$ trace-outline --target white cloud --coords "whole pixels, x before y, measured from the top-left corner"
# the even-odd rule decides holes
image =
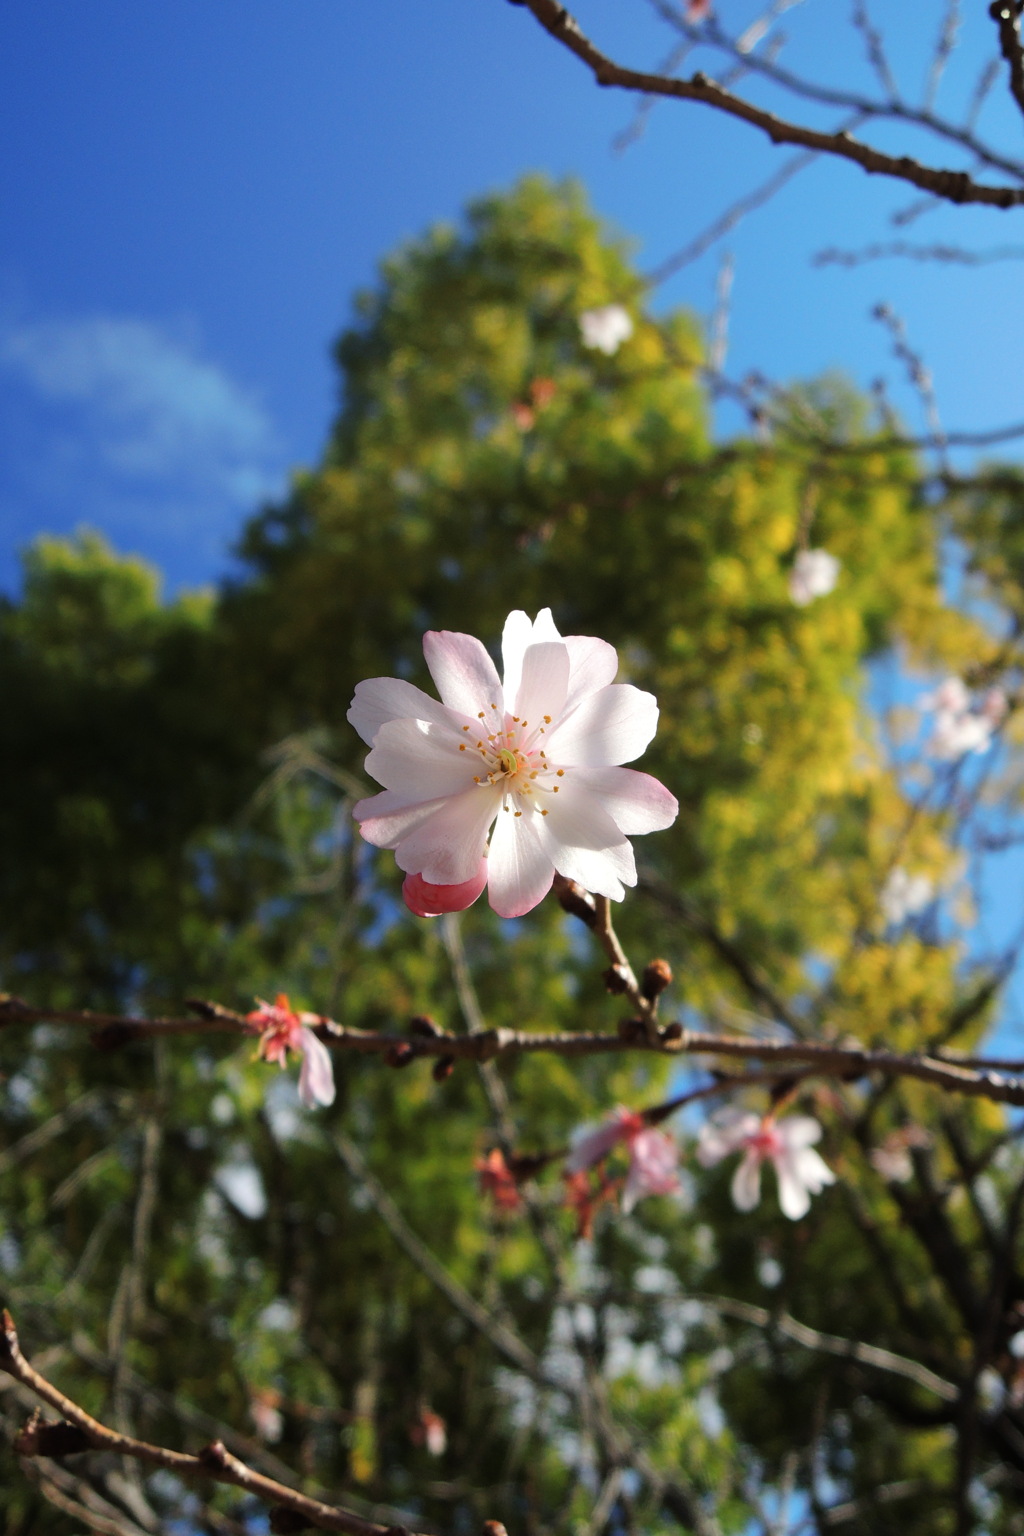
[[[194,348],[145,321],[101,316],[67,321],[44,321],[15,328],[0,339],[0,360],[43,400],[81,410],[95,434],[93,447],[112,472],[135,479],[163,479],[174,476],[211,481],[234,499],[250,501],[253,494],[270,490],[265,465],[276,447],[272,427],[263,409],[216,364],[199,357]]]
[[[284,448],[263,405],[190,337],[138,318],[102,316],[0,322],[0,436],[4,441],[4,467],[0,474],[0,513],[20,545],[38,531],[65,532],[84,522],[101,528],[120,547],[139,551],[166,568],[173,584],[208,580],[224,566],[225,551],[237,535],[243,518],[286,491]]]

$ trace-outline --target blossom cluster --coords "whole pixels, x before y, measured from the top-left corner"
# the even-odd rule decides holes
[[[993,736],[1006,717],[1010,705],[1003,688],[989,688],[975,704],[963,679],[954,676],[948,678],[935,690],[919,699],[919,707],[924,711],[934,711],[932,730],[925,747],[931,755],[941,761],[956,761],[969,754],[981,754],[991,746]]]
[[[583,1131],[576,1139],[564,1163],[565,1201],[577,1214],[580,1236],[589,1236],[597,1207],[618,1197],[621,1210],[628,1214],[645,1196],[678,1194],[681,1189],[678,1167],[681,1150],[675,1137],[650,1125],[647,1115],[618,1106],[605,1123]],[[772,1112],[764,1116],[729,1109],[705,1123],[700,1132],[696,1154],[701,1165],[709,1168],[734,1153],[742,1153],[730,1190],[737,1209],[748,1212],[759,1203],[762,1165],[769,1161],[774,1168],[782,1212],[793,1221],[807,1214],[811,1197],[836,1180],[834,1174],[813,1147],[823,1134],[817,1120],[799,1114],[778,1121]],[[511,1212],[521,1205],[519,1185],[525,1174],[536,1169],[536,1160],[525,1159],[510,1166],[500,1149],[494,1149],[476,1164],[482,1193],[489,1196],[497,1210]],[[621,1146],[629,1156],[625,1179],[610,1176],[606,1161]]]

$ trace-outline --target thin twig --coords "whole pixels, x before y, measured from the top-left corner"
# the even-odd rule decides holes
[[[903,1377],[948,1402],[956,1401],[960,1395],[960,1388],[920,1363],[877,1346],[824,1333],[798,1321],[785,1313],[777,1313],[739,1300],[698,1293],[686,1299],[698,1302],[724,1316],[776,1333],[808,1349],[825,1353]]]

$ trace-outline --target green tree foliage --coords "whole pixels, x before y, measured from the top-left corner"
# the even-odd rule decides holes
[[[878,895],[896,865],[943,882],[955,873],[956,789],[922,794],[870,708],[870,667],[888,655],[985,680],[1014,659],[981,622],[943,602],[939,564],[944,525],[918,491],[914,461],[874,436],[864,403],[835,379],[794,392],[765,440],[710,443],[699,330],[686,315],[650,316],[624,244],[608,236],[577,189],[529,180],[395,254],[337,346],[343,401],[321,465],[244,531],[245,577],[222,593],[161,603],[154,574],[87,535],[30,550],[23,598],[0,615],[3,757],[18,768],[1,806],[4,986],[43,1006],[177,1012],[195,994],[244,1010],[277,992],[357,1027],[400,1030],[418,1012],[464,1029],[466,964],[489,1025],[614,1029],[623,1007],[604,993],[596,947],[553,901],[513,924],[476,907],[458,924],[415,921],[401,907],[393,861],[353,837],[350,805],[372,789],[344,712],[360,678],[398,674],[428,687],[420,644],[426,628],[462,629],[494,643],[509,609],[551,607],[563,633],[599,634],[619,648],[621,676],[658,694],[662,726],[644,765],[680,796],[677,825],[641,843],[642,882],[616,919],[635,964],[664,953],[677,973],[668,1002],[686,1021],[833,1035],[906,1050],[978,1042],[994,988],[966,965],[949,921],[885,925]],[[131,1042],[51,1024],[0,1032],[3,1289],[28,1345],[80,1402],[154,1440],[193,1447],[234,1425],[239,1453],[360,1509],[452,1530],[491,1516],[540,1533],[584,1526],[608,1477],[615,1528],[693,1528],[696,1507],[737,1533],[782,1485],[849,1508],[850,1532],[952,1533],[968,1487],[991,1532],[1011,1532],[1023,1465],[1019,1410],[978,1398],[979,1372],[1009,1380],[1022,1167],[1000,1112],[923,1088],[834,1083],[802,1090],[840,1180],[798,1224],[780,1217],[771,1188],[756,1214],[739,1215],[728,1197],[729,1166],[704,1173],[687,1155],[686,1198],[646,1200],[629,1219],[603,1208],[591,1243],[577,1243],[555,1171],[542,1175],[531,1215],[492,1211],[474,1186],[473,1160],[498,1141],[504,1099],[519,1148],[553,1150],[616,1104],[649,1105],[692,1080],[654,1056],[530,1057],[481,1075],[463,1064],[448,1079],[337,1053],[338,1101],[330,1111],[299,1112],[291,1082],[218,1034]],[[564,1389],[536,1385],[443,1296],[390,1230],[336,1137],[349,1138],[453,1280],[511,1328]],[[130,1522],[133,1496],[203,1531],[254,1509],[225,1489],[191,1503],[171,1479],[123,1487],[124,1473],[80,1458],[57,1470]],[[944,1398],[911,1376],[795,1342],[766,1324],[772,1312],[915,1361],[956,1388]],[[11,1533],[70,1532],[84,1515],[54,1512],[3,1452],[0,1503]],[[786,583],[796,552],[809,543],[843,562],[834,593],[798,608]],[[631,309],[635,335],[611,358],[581,345],[579,314],[613,300]],[[422,1441],[425,1410],[446,1420],[448,1446],[439,1458]],[[281,1441],[259,1448],[251,1413],[279,1411]],[[894,1175],[871,1158],[921,1126]],[[1021,599],[1010,549],[996,595],[1011,612]],[[587,1416],[603,1393],[618,1427],[610,1438]],[[733,1313],[693,1300],[708,1293],[741,1304]],[[580,1399],[577,1373],[605,1385]],[[879,1485],[913,1492],[876,1504]]]

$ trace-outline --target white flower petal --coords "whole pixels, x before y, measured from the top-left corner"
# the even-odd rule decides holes
[[[428,631],[423,641],[425,659],[443,702],[448,708],[475,719],[481,711],[489,711],[492,703],[500,714],[503,708],[503,695],[495,666],[483,644],[475,637],[451,631]]]
[[[617,651],[608,643],[595,637],[581,636],[569,636],[563,639],[570,657],[570,682],[565,707],[566,714],[573,709],[587,696],[613,683],[618,671]]]
[[[301,1031],[303,1051],[303,1058],[299,1081],[299,1090],[301,1101],[308,1109],[318,1104],[328,1106],[335,1101],[335,1087],[330,1053],[321,1040],[309,1029],[304,1027]]]
[[[613,684],[584,699],[573,713],[558,723],[550,735],[547,750],[551,760],[565,766],[608,767],[630,761],[644,751],[657,730],[658,707],[654,696],[627,684]]]
[[[810,1146],[821,1140],[822,1128],[819,1122],[810,1116],[792,1115],[784,1118],[777,1123],[777,1132],[784,1145],[790,1150]]]
[[[738,1166],[731,1182],[731,1197],[736,1208],[744,1212],[752,1210],[758,1205],[760,1198],[761,1168],[761,1158],[752,1150],[747,1153]]]
[[[459,751],[468,738],[452,724],[428,725],[415,719],[400,719],[387,722],[378,730],[374,746],[366,759],[365,770],[387,789],[421,801],[459,793],[472,787],[475,768],[479,766],[479,758],[473,750]]]
[[[513,708],[520,684],[523,660],[527,648],[534,644],[562,640],[554,623],[550,607],[539,611],[536,621],[531,621],[523,610],[515,610],[509,614],[504,627],[502,639],[503,681],[504,696],[509,708]]]
[[[636,883],[635,862],[632,849],[598,799],[590,794],[582,783],[567,775],[558,799],[547,797],[548,815],[538,822],[537,833],[556,869],[567,878],[575,880],[590,890],[617,900],[622,899],[622,883],[632,886]]]
[[[402,718],[408,718],[440,723],[446,718],[445,706],[415,686],[401,679],[382,677],[362,681],[356,686],[354,698],[347,715],[348,720],[366,742],[372,746],[377,732],[385,722]]]
[[[836,1182],[836,1176],[816,1151],[810,1147],[796,1148],[791,1155],[792,1166],[795,1174],[812,1195],[819,1193],[823,1188]]]
[[[663,830],[672,825],[678,813],[678,800],[652,775],[622,767],[601,768],[581,768],[574,770],[574,777],[598,800],[623,835],[630,836]]]
[[[555,720],[563,713],[569,681],[570,663],[568,650],[561,641],[537,643],[529,646],[524,654],[521,679],[514,703],[509,705],[517,718],[532,727],[540,724],[545,715]]]
[[[810,1195],[802,1180],[791,1156],[783,1151],[772,1158],[777,1178],[779,1204],[783,1214],[792,1220],[798,1220],[806,1214],[810,1207]]]
[[[499,812],[489,851],[489,901],[493,910],[503,917],[518,917],[529,911],[543,899],[550,887],[554,877],[554,865],[541,844],[535,829],[539,816],[526,814],[516,818],[511,810]]]
[[[386,790],[359,802],[353,808],[354,819],[359,823],[362,837],[371,844],[384,848],[396,848],[401,840],[427,821],[446,801],[448,797],[440,797],[434,800],[410,802],[409,797]]]
[[[485,786],[474,786],[463,793],[446,798],[434,812],[396,846],[396,862],[402,871],[421,875],[430,885],[460,885],[476,875],[486,843],[487,832],[501,803],[500,790]]]

